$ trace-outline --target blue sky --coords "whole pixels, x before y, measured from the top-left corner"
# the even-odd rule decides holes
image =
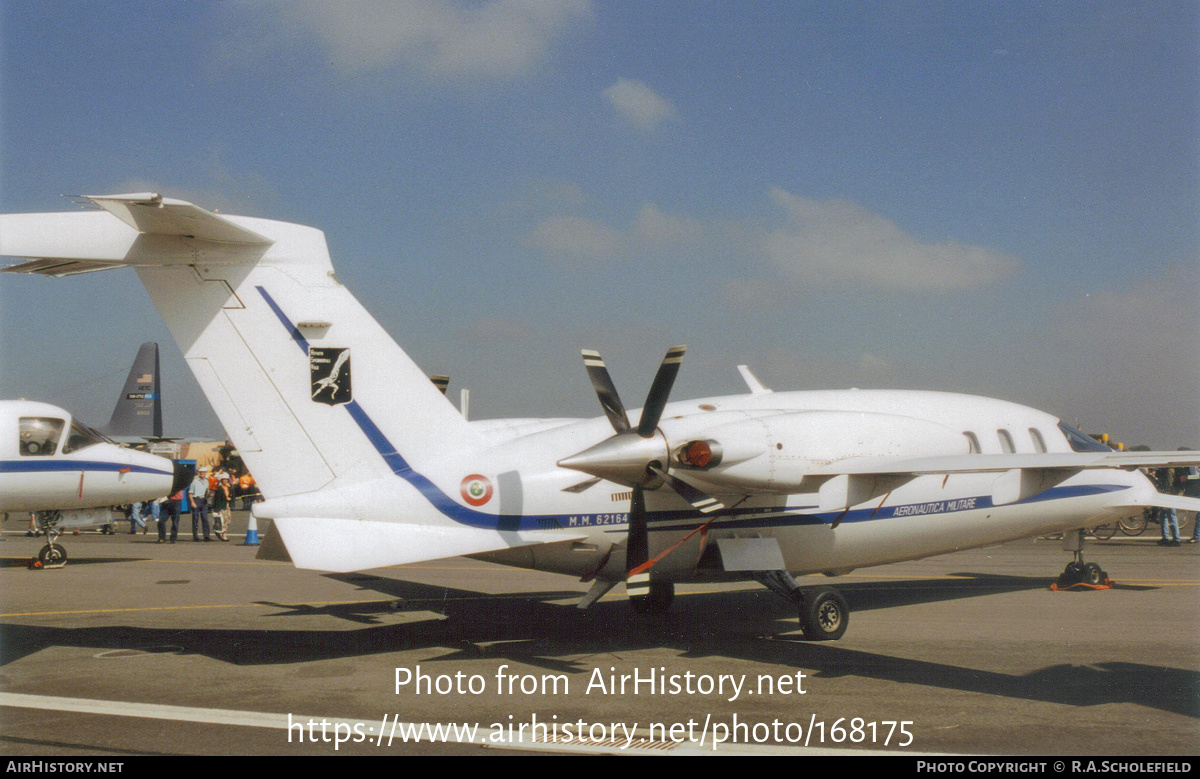
[[[123,2],[0,4],[0,211],[48,211],[72,207],[61,195],[154,190],[223,211],[311,224],[325,230],[339,275],[420,365],[471,389],[473,417],[598,415],[577,350],[601,349],[628,404],[639,405],[659,360],[671,344],[690,345],[674,398],[743,391],[735,365],[746,362],[772,388],[911,387],[971,392],[1027,403],[1132,444],[1200,446],[1200,295],[1196,271],[1200,263],[1200,13],[1194,3],[602,3],[573,0],[473,2]],[[70,407],[90,422],[104,421],[140,342],[163,344],[168,433],[220,432],[153,307],[130,271],[58,280],[0,276],[0,396],[38,398]]]

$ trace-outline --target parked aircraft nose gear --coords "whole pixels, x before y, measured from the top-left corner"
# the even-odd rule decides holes
[[[44,546],[40,551],[38,556],[38,560],[43,568],[56,568],[64,566],[67,561],[67,554],[64,547],[51,543]]]
[[[1089,589],[1106,589],[1111,587],[1112,583],[1109,579],[1107,574],[1096,562],[1084,562],[1082,554],[1082,531],[1076,530],[1064,534],[1063,547],[1073,552],[1073,560],[1067,564],[1064,570],[1051,589],[1056,590],[1063,590],[1072,588]]]
[[[1083,579],[1087,584],[1096,585],[1102,584],[1107,577],[1105,573],[1097,563],[1094,562],[1084,563]]]

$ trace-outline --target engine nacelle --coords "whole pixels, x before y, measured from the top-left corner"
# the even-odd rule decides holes
[[[805,476],[839,461],[883,457],[911,457],[968,453],[968,443],[960,432],[928,420],[890,414],[838,411],[807,411],[748,416],[701,429],[672,429],[668,422],[662,426],[671,443],[671,467],[686,473],[687,479],[707,485],[717,491],[743,488],[791,493],[817,490],[819,482],[804,483]]]

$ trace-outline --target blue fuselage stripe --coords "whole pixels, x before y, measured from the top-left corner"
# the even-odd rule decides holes
[[[173,476],[173,472],[154,469],[143,466],[107,462],[103,461],[41,460],[0,460],[0,473],[24,473],[71,472],[85,471],[90,472],[117,472],[124,471],[169,476]]]
[[[352,400],[344,405],[349,415],[379,454],[391,471],[417,489],[440,513],[461,524],[480,528],[506,530],[533,530],[556,526],[562,517],[555,515],[530,516],[524,515],[499,515],[476,511],[455,502],[425,476],[413,470],[396,448],[356,401]],[[308,356],[310,345],[304,337],[265,289],[261,285],[256,288],[301,350]]]

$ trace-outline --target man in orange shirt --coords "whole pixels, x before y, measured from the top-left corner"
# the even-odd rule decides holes
[[[248,511],[257,497],[257,490],[255,481],[248,471],[244,471],[239,479],[239,493],[242,500],[242,509]]]

